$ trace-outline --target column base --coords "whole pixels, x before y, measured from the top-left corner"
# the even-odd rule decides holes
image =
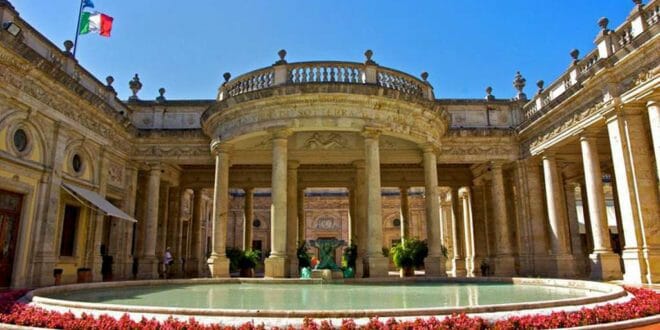
[[[612,280],[618,280],[622,279],[622,275],[619,255],[611,252],[604,252],[602,253],[594,253],[589,256],[591,264],[591,270],[590,279],[595,280],[603,280],[607,281]]]
[[[356,257],[355,274],[355,278],[360,278],[364,277],[364,263],[363,258],[359,257],[357,259]]]
[[[39,287],[55,285],[54,284],[53,270],[56,268],[56,263],[54,258],[45,257],[41,257],[35,264],[31,283],[20,283],[22,279],[13,279],[12,281],[15,287]]]
[[[446,259],[442,256],[430,256],[424,259],[425,271],[425,276],[436,277],[446,277],[447,275],[446,269],[445,267],[446,263]]]
[[[186,260],[186,268],[185,272],[187,277],[198,277],[200,274],[199,260],[195,258],[191,258],[191,259]]]
[[[465,277],[467,274],[466,264],[464,259],[460,258],[462,259],[452,259],[452,266],[451,275],[455,277]]]
[[[289,270],[289,276],[293,278],[296,278],[300,276],[299,262],[298,261],[297,256],[289,256],[287,259],[288,266]]]
[[[138,270],[137,279],[158,279],[158,259],[154,256],[146,256],[138,259]]]
[[[474,277],[475,275],[474,258],[472,257],[466,257],[464,263],[465,261],[466,269],[466,276],[469,277]]]
[[[268,258],[264,261],[265,268],[265,272],[264,276],[272,278],[284,278],[289,275],[289,271],[287,259],[286,257],[272,256]]]
[[[516,275],[515,264],[515,260],[513,256],[507,255],[502,255],[494,258],[493,260],[494,268],[493,273],[495,276],[506,277],[511,277]]]
[[[554,262],[552,258],[546,255],[537,255],[533,257],[533,264],[534,270],[533,275],[538,276],[547,277],[551,277],[554,273],[555,265],[554,267]]]
[[[368,277],[386,277],[389,275],[388,272],[389,260],[385,257],[382,256],[370,257],[369,256],[364,259],[363,263],[365,270],[364,270]]]
[[[560,278],[576,278],[578,275],[577,265],[576,260],[573,255],[558,255],[552,257],[555,262],[556,267],[553,275]]]
[[[229,268],[229,264],[230,264],[229,260],[226,256],[222,256],[212,255],[207,261],[207,262],[211,277],[215,278],[224,277],[230,277]]]
[[[640,249],[624,249],[622,256],[625,272],[623,275],[624,282],[634,284],[650,284],[660,282],[660,251],[654,250],[642,252]]]

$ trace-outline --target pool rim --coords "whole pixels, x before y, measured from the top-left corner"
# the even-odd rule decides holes
[[[532,309],[574,306],[606,302],[628,295],[623,287],[613,284],[571,279],[536,278],[477,277],[465,278],[430,277],[413,277],[409,278],[377,278],[336,280],[325,282],[315,279],[310,280],[292,279],[218,278],[125,281],[111,282],[103,282],[54,286],[36,289],[26,294],[26,299],[41,308],[61,307],[102,312],[144,313],[170,315],[210,317],[261,317],[284,318],[353,318],[378,317],[399,317],[445,315],[456,313],[474,314],[481,313],[522,311]],[[73,290],[77,291],[101,288],[109,288],[187,284],[257,283],[282,284],[304,284],[311,285],[325,283],[368,284],[429,283],[466,283],[470,284],[487,283],[501,283],[519,285],[534,285],[589,290],[601,293],[594,296],[530,302],[473,306],[383,309],[339,310],[279,310],[190,308],[124,305],[73,301],[43,297],[45,296]]]

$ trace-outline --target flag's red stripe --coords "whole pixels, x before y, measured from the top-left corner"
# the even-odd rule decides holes
[[[113,20],[113,18],[107,15],[103,14],[101,14],[101,22],[100,31],[99,31],[101,36],[109,37],[111,32]]]

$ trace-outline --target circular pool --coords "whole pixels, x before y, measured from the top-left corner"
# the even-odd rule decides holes
[[[437,279],[416,278],[403,280],[358,280],[324,283],[313,280],[216,279],[118,282],[72,285],[37,289],[31,293],[32,303],[42,308],[62,310],[71,309],[84,312],[117,312],[205,317],[334,318],[347,318],[422,316],[443,315],[462,312],[475,313],[515,311],[562,306],[573,306],[607,301],[626,296],[625,291],[619,286],[583,281],[546,279],[506,278],[465,278],[461,279],[443,278]]]

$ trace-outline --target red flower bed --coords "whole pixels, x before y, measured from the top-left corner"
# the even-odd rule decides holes
[[[453,315],[440,319],[432,317],[424,319],[420,318],[413,321],[399,321],[392,319],[383,322],[377,318],[371,319],[367,324],[359,326],[351,319],[344,319],[341,324],[335,325],[327,321],[317,322],[311,319],[305,319],[301,328],[310,330],[339,328],[348,330],[357,329],[493,329],[501,330],[508,329],[541,329],[571,327],[627,320],[660,314],[660,294],[648,289],[625,288],[635,297],[626,303],[604,305],[593,308],[584,308],[575,312],[556,312],[546,315],[514,316],[504,320],[490,322],[478,317],[471,317],[464,314]],[[265,326],[252,323],[246,323],[239,326],[229,326],[218,324],[207,325],[201,324],[192,318],[184,322],[171,317],[165,321],[157,321],[153,319],[131,320],[127,314],[118,319],[105,315],[97,317],[84,314],[80,317],[76,317],[71,313],[62,313],[49,311],[16,302],[27,291],[19,290],[0,294],[0,323],[4,323],[37,327],[71,329],[236,329],[244,330],[253,329],[265,329]],[[287,329],[295,329],[290,325]]]

